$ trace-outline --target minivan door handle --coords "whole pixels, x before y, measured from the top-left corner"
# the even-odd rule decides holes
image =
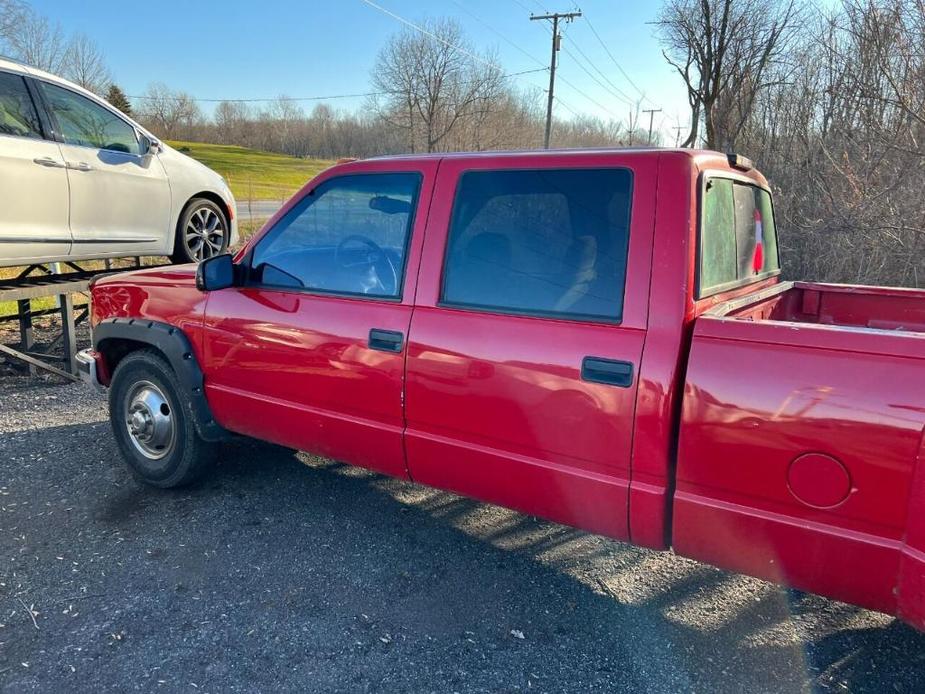
[[[50,157],[43,157],[39,158],[35,158],[33,163],[43,166],[53,168],[64,168],[65,164]]]
[[[368,344],[369,348],[375,350],[396,353],[401,352],[403,344],[403,336],[402,332],[379,329],[370,329]]]
[[[631,387],[633,380],[633,366],[631,362],[587,356],[582,360],[581,371],[581,379],[584,381],[622,387]]]

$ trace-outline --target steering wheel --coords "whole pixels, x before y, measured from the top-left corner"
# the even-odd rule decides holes
[[[335,250],[335,263],[342,268],[349,268],[361,265],[367,265],[371,270],[371,280],[375,283],[371,287],[364,289],[364,293],[369,293],[369,289],[376,288],[384,294],[393,294],[398,286],[398,272],[390,256],[373,240],[363,235],[355,234],[347,236],[340,241]],[[365,262],[352,262],[343,258],[345,247],[354,242],[365,245],[368,249]],[[381,273],[391,278],[391,287],[386,287],[381,278]]]

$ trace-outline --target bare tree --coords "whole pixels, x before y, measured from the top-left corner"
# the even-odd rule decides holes
[[[248,135],[248,124],[253,116],[247,103],[236,101],[222,101],[216,106],[213,117],[219,141],[247,145],[251,144]]]
[[[751,112],[756,95],[767,86],[766,73],[782,52],[797,20],[794,0],[668,0],[659,13],[656,23],[664,47],[663,54],[684,80],[692,115],[690,132],[683,146],[693,146],[698,141],[700,121],[703,120],[705,145],[713,149],[732,149]]]
[[[69,58],[69,44],[66,36],[59,23],[53,23],[43,16],[36,13],[26,6],[14,3],[11,5],[14,19],[6,28],[4,38],[5,50],[13,57],[35,67],[57,74],[65,73]]]
[[[7,54],[12,53],[9,41],[11,37],[15,35],[27,11],[26,6],[18,0],[0,0],[0,53]]]
[[[65,60],[64,76],[79,85],[99,95],[103,95],[112,81],[110,73],[103,56],[96,43],[85,34],[75,34],[69,43]]]
[[[379,54],[372,78],[374,89],[386,95],[373,101],[373,107],[383,119],[407,133],[409,151],[423,149],[429,152],[444,148],[448,136],[465,121],[484,119],[494,105],[505,93],[505,81],[501,70],[491,55],[478,56],[465,39],[459,24],[451,19],[426,20],[422,26],[426,33],[407,29],[393,36]]]
[[[202,119],[202,114],[193,97],[184,92],[171,90],[162,83],[152,83],[146,91],[136,111],[139,119],[161,137],[175,139],[188,136],[191,131]]]

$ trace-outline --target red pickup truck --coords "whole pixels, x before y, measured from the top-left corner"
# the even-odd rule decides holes
[[[342,163],[309,182],[236,256],[217,256],[196,267],[155,268],[106,277],[92,286],[93,349],[79,355],[88,379],[109,390],[112,431],[133,473],[147,483],[168,488],[191,482],[206,469],[218,442],[234,433],[264,439],[506,506],[603,535],[679,554],[896,615],[925,629],[925,291],[781,281],[772,199],[765,179],[742,157],[703,151],[650,149],[406,156]]]

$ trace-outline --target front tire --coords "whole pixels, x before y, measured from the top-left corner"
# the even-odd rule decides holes
[[[227,250],[230,236],[230,230],[226,214],[220,206],[211,200],[204,198],[193,198],[188,203],[180,217],[175,236],[174,252],[170,259],[174,263],[186,263],[199,262],[215,255],[219,255]]]
[[[216,445],[205,441],[198,435],[190,401],[168,363],[155,352],[144,350],[128,354],[118,365],[113,376],[109,393],[110,421],[120,452],[135,477],[146,484],[161,488],[173,488],[189,485],[204,475],[211,467],[215,459]]]

